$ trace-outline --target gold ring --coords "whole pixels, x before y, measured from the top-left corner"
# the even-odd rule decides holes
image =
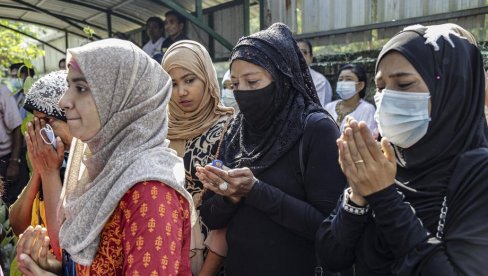
[[[362,160],[354,161],[355,164],[361,163],[364,163],[364,160],[360,159]]]

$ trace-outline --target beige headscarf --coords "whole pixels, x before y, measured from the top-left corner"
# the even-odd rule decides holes
[[[220,102],[220,90],[216,72],[209,54],[203,45],[197,42],[189,40],[184,40],[174,43],[166,52],[162,64],[163,68],[168,72],[175,68],[183,68],[195,74],[198,78],[204,82],[204,94],[201,103],[195,111],[187,113],[182,110],[174,100],[170,100],[169,107],[169,126],[168,137],[171,141],[171,147],[176,149],[179,155],[182,156],[182,149],[185,140],[193,138],[202,134],[217,122],[221,116],[228,114],[233,115],[233,108],[223,106]]]
[[[67,60],[75,59],[90,86],[100,118],[101,129],[95,136],[86,142],[92,155],[82,155],[83,145],[77,142],[73,143],[62,194],[62,206],[58,215],[63,222],[60,231],[60,246],[69,252],[74,261],[82,265],[91,265],[98,249],[100,233],[121,199],[128,190],[137,183],[147,180],[153,180],[162,182],[178,191],[188,200],[192,209],[192,222],[196,218],[191,197],[184,187],[184,170],[182,159],[176,156],[175,152],[167,147],[167,104],[171,95],[171,80],[158,63],[153,60],[139,48],[130,42],[116,39],[108,39],[90,43],[78,48],[69,49]],[[88,177],[79,170],[86,166]]]

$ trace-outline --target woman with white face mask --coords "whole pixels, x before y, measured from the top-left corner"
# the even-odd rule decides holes
[[[340,127],[341,132],[346,124],[345,116],[349,116],[352,117],[359,121],[365,121],[374,136],[377,137],[377,125],[374,119],[375,107],[363,99],[365,95],[367,84],[367,76],[365,71],[361,66],[354,64],[347,64],[340,69],[336,89],[336,93],[339,95],[340,99],[327,104],[324,108],[329,112]]]
[[[377,89],[375,99],[378,109],[375,115],[382,138],[380,149],[364,123],[348,118],[346,127],[337,143],[339,150],[339,161],[350,186],[345,191],[335,210],[322,224],[317,232],[316,243],[318,255],[329,270],[340,271],[354,266],[355,275],[486,275],[486,257],[488,253],[488,209],[486,205],[488,198],[488,130],[483,112],[483,104],[485,85],[482,56],[479,49],[453,28],[453,23],[426,27],[418,25],[408,27],[394,37],[384,46],[377,59],[375,80]]]
[[[222,99],[222,102],[225,106],[234,108],[234,114],[238,113],[239,112],[239,108],[234,96],[233,91],[233,85],[231,79],[231,75],[230,70],[227,70],[223,77],[222,84],[222,91],[221,95]]]

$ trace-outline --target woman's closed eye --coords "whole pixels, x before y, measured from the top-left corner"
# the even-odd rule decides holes
[[[258,84],[259,80],[248,80],[247,83],[248,81],[248,85],[252,87]]]
[[[195,78],[193,77],[185,79],[185,83],[188,84],[192,84],[194,82]]]
[[[398,86],[403,89],[407,88],[415,83],[416,82],[406,82],[404,83],[399,83]]]

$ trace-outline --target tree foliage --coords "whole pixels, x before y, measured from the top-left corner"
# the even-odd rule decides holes
[[[32,31],[29,25],[18,22],[14,22],[6,20],[0,20],[0,67],[8,68],[13,63],[23,62],[27,65],[31,64],[31,60],[44,55],[44,50],[38,48],[36,44],[26,42],[25,36],[10,29],[14,29],[32,36],[36,38],[36,33]]]

